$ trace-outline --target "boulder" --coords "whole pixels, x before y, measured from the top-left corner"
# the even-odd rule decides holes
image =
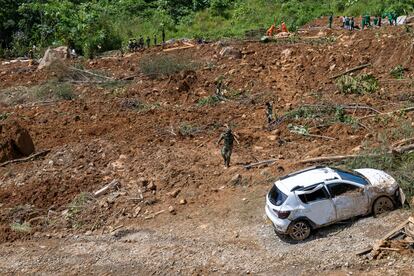
[[[52,48],[48,48],[45,53],[38,66],[39,71],[40,70],[44,68],[46,68],[50,66],[56,61],[61,61],[66,59],[70,56],[69,55],[68,47],[64,46],[60,46],[62,47]]]
[[[28,131],[20,126],[17,121],[8,120],[1,124],[0,125],[0,162],[4,162],[6,161],[31,155],[35,150],[34,144],[30,135]]]
[[[242,54],[240,50],[233,47],[227,46],[229,47],[225,47],[220,51],[220,55],[223,57],[230,57],[239,59],[242,58]]]

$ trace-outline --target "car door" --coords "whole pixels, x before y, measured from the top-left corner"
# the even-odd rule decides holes
[[[323,184],[319,184],[299,191],[295,191],[296,194],[299,200],[302,204],[301,212],[300,216],[306,217],[317,225],[322,225],[327,224],[335,220],[336,218],[335,208],[331,199],[328,192]]]
[[[326,186],[331,196],[334,205],[336,210],[337,220],[343,220],[367,213],[368,207],[368,197],[363,186],[357,185],[353,183],[344,181],[335,181],[327,184]]]

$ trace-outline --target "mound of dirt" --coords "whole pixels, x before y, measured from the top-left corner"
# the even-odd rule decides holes
[[[0,124],[0,163],[5,161],[23,157],[32,154],[35,150],[34,144],[30,135],[27,130],[20,126],[18,122],[10,120]]]

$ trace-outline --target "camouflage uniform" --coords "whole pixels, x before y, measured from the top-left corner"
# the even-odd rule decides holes
[[[224,144],[222,150],[221,149],[221,154],[224,160],[224,164],[227,169],[230,165],[230,162],[233,146],[235,138],[236,140],[235,136],[230,128],[226,128],[228,129],[223,133],[221,135],[217,143],[218,144],[223,140],[224,140]]]
[[[273,112],[273,107],[272,102],[266,102],[266,113],[267,121],[269,125],[274,121]]]
[[[150,44],[151,40],[149,36],[148,35],[146,40],[147,48],[150,48]]]
[[[140,49],[144,48],[144,38],[141,36],[140,35],[139,42],[139,47]]]
[[[157,46],[157,36],[155,33],[154,38],[154,45]]]

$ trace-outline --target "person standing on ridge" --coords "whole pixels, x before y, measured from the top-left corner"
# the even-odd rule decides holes
[[[329,28],[332,29],[333,17],[332,13],[329,17]]]
[[[147,36],[146,40],[147,48],[150,48],[150,45],[151,41],[150,36]]]

